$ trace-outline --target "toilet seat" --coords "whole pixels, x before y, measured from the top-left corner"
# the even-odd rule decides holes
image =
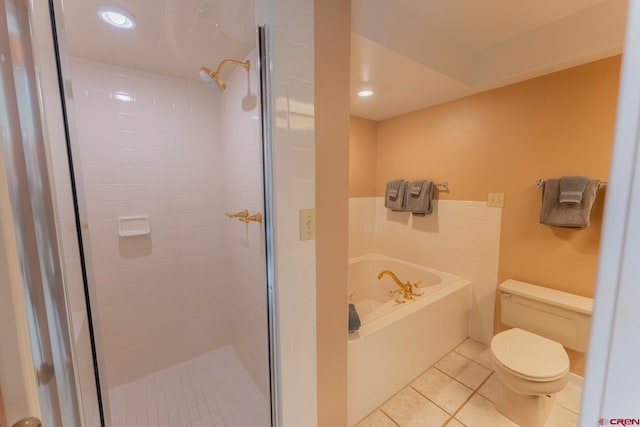
[[[558,380],[566,376],[569,370],[569,359],[565,350],[559,343],[523,330],[518,328],[514,328],[495,335],[492,340],[490,346],[494,361],[500,365],[503,369],[516,376],[531,381],[545,382]]]

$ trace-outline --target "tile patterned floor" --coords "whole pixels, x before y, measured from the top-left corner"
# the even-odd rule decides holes
[[[433,426],[462,427],[517,427],[517,425],[495,410],[493,403],[499,390],[499,384],[492,370],[488,347],[471,339],[468,339],[460,345],[367,417],[355,427],[429,427]],[[574,427],[578,426],[581,395],[582,389],[571,382],[558,396],[545,427]]]
[[[110,389],[109,394],[111,408],[112,426],[120,427],[258,427],[270,425],[269,405],[230,346],[225,346],[214,351],[154,373],[139,380]]]

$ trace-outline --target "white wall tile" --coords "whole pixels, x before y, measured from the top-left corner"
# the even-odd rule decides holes
[[[285,6],[283,13],[285,20],[284,24],[286,28],[285,30],[291,37],[295,37],[295,42],[309,49],[313,49],[313,31],[308,31],[309,28],[313,28],[314,24],[313,10],[305,9],[303,4],[297,5],[290,2]]]
[[[316,356],[315,241],[299,241],[299,209],[315,207],[315,167],[314,114],[313,110],[314,96],[313,0],[263,0],[256,2],[257,22],[266,23],[270,33],[270,62],[272,81],[269,88],[274,113],[272,123],[275,183],[276,235],[278,278],[277,288],[279,317],[278,334],[280,345],[278,352],[281,421],[283,426],[317,426]]]
[[[215,148],[220,148],[217,123],[218,98],[216,93],[181,80],[74,58],[71,63],[74,93],[84,95],[76,98],[79,142],[89,219],[92,251],[98,300],[95,315],[99,316],[105,356],[107,384],[112,387],[218,347],[228,342],[227,288],[216,286],[216,274],[204,274],[204,266],[221,266],[215,255],[215,239],[221,235],[212,217],[222,214],[222,208],[214,203],[200,203],[201,198],[218,198],[217,183],[220,179],[219,157],[215,155]],[[117,216],[150,215],[151,236],[135,238],[120,238],[117,234]],[[117,93],[131,95],[132,102],[117,100]],[[148,354],[155,354],[150,363]]]

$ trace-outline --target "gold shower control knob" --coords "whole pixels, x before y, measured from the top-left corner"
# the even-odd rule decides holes
[[[260,213],[256,213],[256,214],[248,216],[244,218],[240,218],[240,220],[246,223],[253,221],[255,222],[262,223],[263,219],[262,214]]]
[[[248,217],[249,215],[249,211],[245,209],[241,211],[233,213],[225,213],[226,216],[230,218],[238,218],[243,219]]]

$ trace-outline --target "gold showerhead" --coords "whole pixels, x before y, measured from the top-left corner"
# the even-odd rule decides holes
[[[225,64],[230,63],[242,66],[248,72],[250,69],[250,61],[248,60],[243,62],[241,61],[230,59],[225,59],[220,63],[215,71],[213,71],[207,67],[201,67],[199,73],[201,80],[209,86],[221,92],[223,92],[226,88],[226,84],[221,78],[219,74],[222,68]]]

